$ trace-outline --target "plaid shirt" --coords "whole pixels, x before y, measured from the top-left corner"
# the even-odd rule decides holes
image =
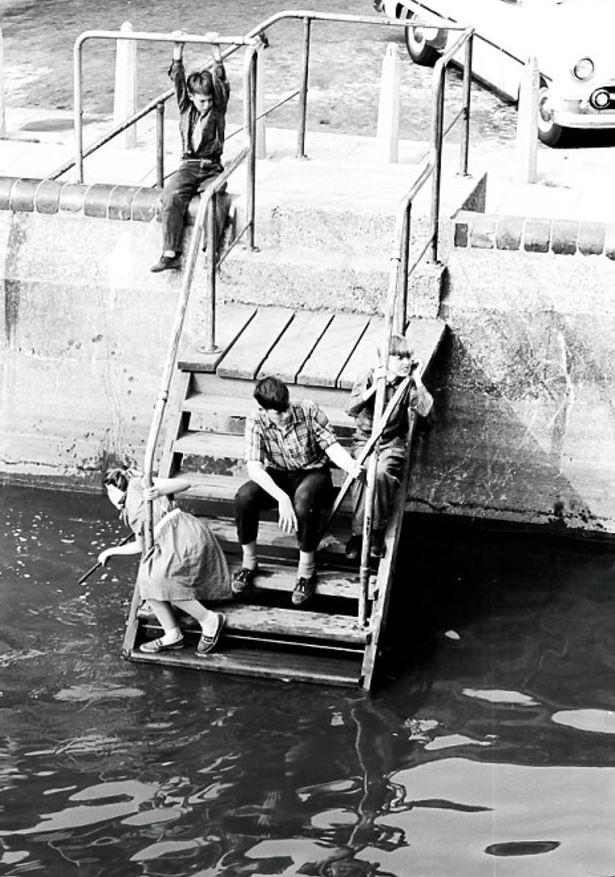
[[[327,464],[325,450],[337,441],[328,418],[318,405],[308,400],[304,400],[299,404],[291,404],[284,425],[279,428],[269,421],[265,413],[260,410],[247,418],[245,436],[247,462],[260,462],[267,467],[282,470],[295,470],[320,468]]]

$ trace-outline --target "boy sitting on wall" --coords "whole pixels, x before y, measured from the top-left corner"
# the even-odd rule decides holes
[[[432,409],[433,399],[422,383],[420,364],[416,361],[405,337],[400,335],[392,335],[386,374],[385,407],[405,377],[411,376],[408,386],[392,412],[380,439],[375,488],[371,550],[372,557],[378,559],[383,555],[384,545],[383,539],[386,522],[392,511],[394,499],[407,453],[407,444],[411,413],[416,412],[419,416],[426,417]],[[356,420],[354,455],[359,453],[372,434],[372,430],[376,389],[375,370],[371,368],[355,382],[345,411]],[[365,496],[365,484],[361,481],[355,481],[353,488],[354,511],[351,537],[346,546],[346,557],[351,560],[357,560],[361,553]]]
[[[151,267],[152,273],[180,267],[185,212],[191,199],[204,184],[211,181],[222,172],[221,159],[225,134],[225,117],[230,91],[218,46],[214,51],[214,63],[211,71],[204,69],[193,72],[186,78],[183,62],[184,45],[181,41],[182,33],[178,31],[173,35],[177,37],[173,51],[173,60],[168,74],[173,81],[180,115],[179,123],[182,147],[182,158],[177,172],[171,176],[162,193],[163,252],[158,262]]]

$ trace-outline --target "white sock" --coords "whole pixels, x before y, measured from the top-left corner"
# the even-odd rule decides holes
[[[174,258],[176,256],[176,252],[172,250],[166,250],[163,252],[163,256],[170,258]]]
[[[256,541],[242,545],[242,567],[251,571],[257,569],[257,550]]]
[[[169,645],[175,642],[180,639],[182,635],[179,627],[175,627],[165,633],[160,639],[164,645]]]
[[[309,578],[315,573],[315,552],[309,552],[299,551],[299,561],[297,573],[297,578]]]

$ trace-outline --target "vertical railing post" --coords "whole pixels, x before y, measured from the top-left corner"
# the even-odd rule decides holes
[[[256,79],[258,72],[257,47],[248,47],[244,59],[244,126],[249,150],[246,163],[246,209],[247,245],[250,250],[255,250],[255,207],[256,185],[256,118],[257,84]]]
[[[6,122],[5,101],[4,78],[4,53],[2,29],[0,27],[0,138],[5,137],[6,135]]]
[[[306,158],[305,147],[307,117],[307,100],[308,94],[309,72],[311,33],[311,19],[305,16],[304,20],[302,66],[302,77],[300,89],[298,110],[299,114],[298,122],[297,145],[297,158]]]
[[[83,146],[83,138],[82,119],[83,115],[82,102],[82,42],[79,38],[75,44],[73,52],[73,63],[74,69],[73,73],[74,83],[74,121],[75,143],[75,164],[77,175],[77,182],[83,183],[84,179]]]
[[[467,39],[465,46],[465,53],[463,79],[463,119],[461,135],[460,154],[460,164],[459,173],[464,176],[468,176],[469,141],[470,143],[470,115],[471,85],[473,50],[473,31]]]
[[[164,169],[165,132],[165,103],[161,101],[156,106],[156,170],[157,186],[163,189],[165,180]]]
[[[431,252],[431,258],[433,262],[437,262],[438,254],[438,245],[441,179],[444,117],[444,88],[446,68],[441,58],[435,65],[433,76],[434,85],[433,100],[433,130],[432,147],[434,170],[433,175],[431,205],[431,233],[432,237]]]
[[[214,192],[209,202],[206,218],[206,274],[207,296],[206,325],[206,352],[216,352],[216,303],[217,291],[216,287],[217,281],[217,221],[218,193]]]
[[[394,331],[398,334],[404,334],[407,321],[408,283],[409,256],[410,250],[411,228],[411,218],[412,202],[409,202],[406,207],[404,218],[401,255],[400,273],[401,293],[398,297],[398,306],[396,312],[396,323]]]

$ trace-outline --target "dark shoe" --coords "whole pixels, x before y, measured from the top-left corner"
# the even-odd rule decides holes
[[[353,534],[345,545],[345,555],[347,559],[353,562],[359,560],[361,554],[362,542],[362,537],[357,534]]]
[[[176,269],[180,267],[181,261],[181,256],[178,252],[175,256],[171,257],[164,255],[161,256],[157,263],[150,267],[150,272],[156,273],[171,269]]]
[[[157,653],[162,651],[183,649],[184,645],[184,640],[183,635],[177,640],[170,644],[164,644],[160,638],[140,644],[139,651],[145,653]]]
[[[385,552],[384,539],[384,535],[382,531],[378,530],[374,530],[371,535],[370,557],[375,560],[379,560],[383,557]]]
[[[244,567],[235,571],[231,583],[231,589],[234,595],[239,596],[249,591],[253,588],[255,578],[258,573],[258,568],[251,570]]]
[[[291,599],[293,605],[298,606],[303,604],[314,595],[316,589],[317,577],[316,572],[309,578],[302,577],[298,579],[292,594]]]
[[[220,638],[224,626],[226,622],[226,616],[222,613],[217,613],[218,623],[215,633],[211,636],[203,634],[201,636],[198,643],[196,653],[199,658],[209,653],[214,650]]]

